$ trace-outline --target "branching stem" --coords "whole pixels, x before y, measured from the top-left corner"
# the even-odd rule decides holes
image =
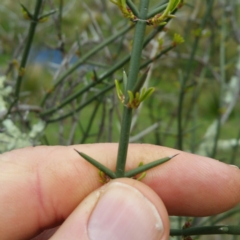
[[[132,50],[129,70],[127,86],[127,90],[132,91],[136,83],[140,66],[141,55],[142,51],[145,32],[146,26],[146,22],[142,21],[138,21],[136,24]],[[116,177],[123,177],[124,175],[128,147],[130,131],[132,115],[132,109],[125,106],[124,109],[122,121],[121,126],[121,132],[120,136],[118,153],[116,171]],[[148,11],[149,0],[141,0],[140,5],[139,18],[146,19]],[[126,103],[128,102],[128,98],[126,96],[125,102]],[[125,94],[126,95],[126,91]]]

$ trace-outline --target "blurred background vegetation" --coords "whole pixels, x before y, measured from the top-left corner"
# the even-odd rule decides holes
[[[114,79],[121,80],[123,68],[127,70],[132,41],[134,23],[122,17],[122,14],[116,6],[107,0],[87,0],[83,1],[45,0],[41,8],[41,14],[57,11],[37,25],[20,90],[19,97],[16,102],[16,82],[19,75],[19,65],[22,59],[28,36],[31,21],[24,18],[20,3],[14,1],[2,0],[0,6],[0,137],[1,144],[0,152],[29,145],[66,145],[82,143],[109,142],[118,142],[122,107],[117,98],[114,86]],[[184,5],[177,11],[176,16],[161,31],[156,27],[148,26],[147,33],[148,43],[143,50],[142,58],[143,72],[149,67],[147,86],[155,86],[156,92],[134,112],[130,142],[158,144],[212,157],[231,164],[240,165],[240,106],[239,102],[240,82],[240,27],[239,18],[240,0],[196,1],[186,0]],[[157,55],[171,46],[174,33],[180,34],[186,42],[157,57]],[[21,2],[30,12],[34,11],[36,1],[22,0]],[[151,0],[152,9],[166,2]],[[103,44],[108,39],[117,35],[115,39]],[[102,45],[100,50],[93,50]],[[93,51],[92,56],[87,55]]]

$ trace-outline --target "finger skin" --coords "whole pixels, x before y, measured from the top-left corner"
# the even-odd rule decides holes
[[[101,186],[97,169],[80,157],[73,149],[83,152],[98,160],[111,169],[114,169],[118,144],[89,144],[64,147],[60,146],[50,147],[30,147],[13,151],[0,155],[0,212],[2,217],[0,221],[0,239],[26,239],[32,237],[45,228],[53,227],[62,223],[83,199],[94,190]],[[204,216],[216,214],[227,210],[236,205],[240,200],[240,170],[215,160],[186,153],[177,150],[151,145],[130,144],[126,170],[134,169],[141,162],[147,163],[157,159],[179,153],[175,158],[164,164],[148,171],[146,177],[141,181],[153,189],[163,201],[169,214],[176,215]]]

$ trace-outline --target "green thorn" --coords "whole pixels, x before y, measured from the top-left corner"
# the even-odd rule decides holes
[[[87,155],[74,149],[77,153],[87,161],[93,165],[101,171],[105,173],[108,176],[113,179],[117,178],[116,177],[115,173],[111,171],[111,170],[100,163],[94,159]]]
[[[33,16],[30,12],[24,5],[20,3],[20,4],[22,8],[23,15],[25,19],[32,20],[33,18]]]
[[[40,22],[44,22],[43,21],[48,19],[48,17],[56,13],[57,11],[58,10],[53,10],[49,12],[44,14],[38,18],[39,23]]]
[[[147,89],[143,89],[143,93],[142,93],[140,98],[139,101],[142,102],[143,101],[152,95],[152,94],[155,90],[155,88],[154,87],[150,87],[150,88],[146,90]]]
[[[138,174],[148,170],[159,165],[164,163],[170,160],[179,154],[180,153],[176,154],[172,156],[163,158],[146,164],[138,167],[125,173],[124,176],[125,177],[132,177]]]

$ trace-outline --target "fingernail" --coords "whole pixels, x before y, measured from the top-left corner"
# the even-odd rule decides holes
[[[139,191],[137,189],[125,184],[116,182],[110,182],[102,192],[96,205],[89,219],[88,226],[88,232],[90,240],[98,240],[102,239],[107,240],[131,240],[136,239],[141,240],[152,239],[150,240],[160,239],[164,232],[162,220],[155,206]]]
[[[231,165],[231,163],[229,166],[239,169],[239,167],[235,165]]]

